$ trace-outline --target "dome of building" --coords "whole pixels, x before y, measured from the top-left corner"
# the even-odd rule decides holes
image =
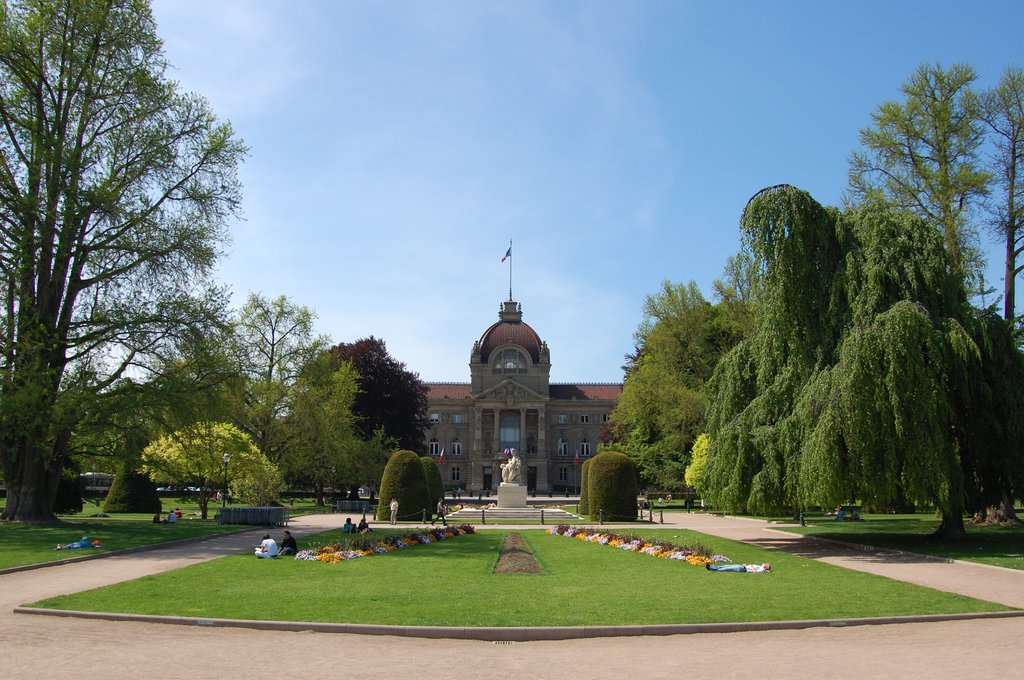
[[[495,323],[484,332],[479,341],[480,361],[484,363],[488,363],[493,350],[508,343],[516,344],[527,352],[535,364],[540,362],[543,343],[535,330],[530,326],[522,321],[522,314],[521,307],[515,301],[509,300],[503,304],[502,309],[499,313],[499,321]]]

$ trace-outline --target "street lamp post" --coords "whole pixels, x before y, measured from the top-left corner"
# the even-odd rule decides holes
[[[222,458],[224,465],[224,491],[222,497],[222,508],[226,508],[226,502],[228,494],[228,464],[230,460],[230,453],[224,453]]]

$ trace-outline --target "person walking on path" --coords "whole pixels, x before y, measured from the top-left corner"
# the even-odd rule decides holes
[[[431,524],[433,526],[438,518],[444,526],[447,526],[446,517],[445,517],[447,509],[443,499],[438,501],[436,510],[437,514],[435,519],[432,519]]]
[[[399,504],[397,499],[393,497],[391,500],[389,505],[390,509],[390,525],[397,525]]]

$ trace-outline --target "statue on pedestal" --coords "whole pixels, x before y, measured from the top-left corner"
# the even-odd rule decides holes
[[[515,449],[511,449],[511,458],[505,463],[501,464],[502,476],[502,482],[510,484],[521,484],[522,470],[522,462]]]

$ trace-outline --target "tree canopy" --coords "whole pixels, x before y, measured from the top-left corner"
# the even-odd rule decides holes
[[[244,378],[242,403],[237,417],[239,426],[248,433],[260,450],[272,460],[279,461],[289,443],[285,423],[288,406],[296,382],[309,363],[317,358],[328,347],[328,338],[314,333],[313,324],[316,315],[307,307],[293,303],[284,294],[272,300],[253,292],[243,306],[234,325],[233,341],[241,374]]]
[[[267,490],[281,483],[275,478],[276,468],[255,446],[247,435],[231,424],[202,421],[151,442],[142,453],[143,470],[157,481],[198,487],[198,501],[203,519],[207,517],[208,500],[213,489],[222,487],[225,474],[234,491],[253,500],[259,499],[272,500],[277,492]]]
[[[211,286],[209,275],[226,237],[223,227],[239,206],[240,188],[235,172],[246,150],[226,123],[219,123],[202,97],[182,92],[166,75],[167,66],[148,3],[136,0],[13,0],[0,6],[0,286],[4,301],[0,314],[0,455],[8,496],[3,518],[29,521],[50,520],[61,469],[76,425],[137,380],[138,370],[161,348],[175,343],[188,331],[218,322],[226,295]]]
[[[962,514],[969,501],[1007,481],[1008,460],[1020,455],[1021,442],[1002,439],[997,454],[990,451],[996,433],[979,422],[988,416],[971,407],[982,392],[995,399],[1012,398],[1004,383],[979,378],[978,364],[989,359],[984,348],[1008,331],[983,327],[967,300],[961,277],[950,261],[940,233],[928,221],[874,200],[845,211],[822,207],[803,191],[785,185],[760,191],[748,204],[741,222],[745,247],[761,270],[762,294],[756,333],[726,354],[707,386],[710,444],[705,479],[714,505],[764,512],[790,507],[830,506],[855,497],[884,506],[903,497],[936,505],[943,514],[942,535],[952,538],[963,536]]]
[[[341,343],[331,349],[331,355],[336,362],[349,361],[358,375],[359,389],[354,404],[357,426],[364,439],[371,439],[378,430],[382,430],[386,436],[396,441],[398,446],[406,450],[423,451],[423,434],[429,423],[427,416],[427,389],[417,374],[406,369],[405,364],[395,359],[388,353],[384,341],[371,336],[352,343]]]
[[[704,384],[710,377],[719,358],[741,338],[748,322],[738,310],[749,304],[736,298],[713,305],[706,300],[694,282],[684,285],[665,281],[657,294],[647,296],[644,303],[644,318],[634,336],[637,349],[628,366],[623,390],[612,417],[616,445],[631,457],[645,482],[665,488],[683,487],[685,469],[694,440],[705,429]],[[723,290],[729,288],[730,284],[719,283]]]
[[[985,132],[980,117],[980,101],[972,87],[978,76],[968,64],[955,64],[947,70],[939,64],[922,64],[900,88],[906,100],[884,102],[873,116],[874,126],[861,130],[860,137],[864,150],[851,154],[850,165],[851,191],[859,199],[878,191],[893,205],[911,211],[929,221],[940,230],[953,269],[964,276],[971,276],[981,263],[976,246],[975,226],[970,219],[972,209],[987,192],[991,176],[981,165],[979,154]]]

